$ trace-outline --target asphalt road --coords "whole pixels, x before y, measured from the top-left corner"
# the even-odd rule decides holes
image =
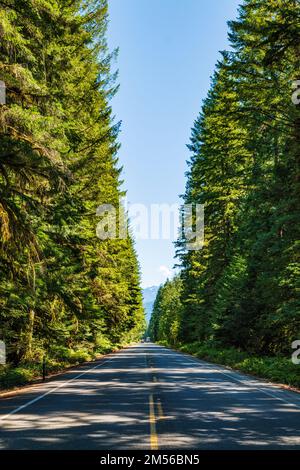
[[[29,387],[20,393],[0,399],[0,449],[130,449],[271,449],[300,449],[300,394],[282,389],[244,375],[193,358],[150,343],[136,345],[101,360],[65,373],[45,383]]]

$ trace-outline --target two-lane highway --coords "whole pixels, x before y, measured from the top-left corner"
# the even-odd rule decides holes
[[[219,366],[213,365],[153,344],[148,343],[137,345],[108,356],[104,359],[65,373],[48,382],[30,387],[21,393],[0,399],[0,449],[150,449],[300,449],[300,394],[273,386]]]

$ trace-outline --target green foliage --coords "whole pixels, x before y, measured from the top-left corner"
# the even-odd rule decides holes
[[[17,367],[13,369],[10,368],[5,370],[0,370],[0,388],[11,388],[11,387],[24,385],[34,379],[34,373],[32,370],[21,367]]]
[[[233,346],[261,354],[290,354],[292,341],[300,337],[299,258],[299,198],[300,192],[299,139],[300,107],[292,102],[292,82],[299,78],[299,33],[300,5],[298,1],[273,0],[269,2],[262,0],[244,0],[237,20],[230,23],[231,52],[224,52],[213,77],[211,88],[193,128],[189,149],[192,154],[189,164],[184,202],[205,204],[205,242],[201,251],[187,251],[184,237],[178,240],[177,252],[182,268],[182,311],[179,337],[182,342],[207,341],[214,339],[226,346]]]
[[[181,351],[195,356],[201,359],[222,365],[228,366],[246,373],[259,377],[265,378],[271,381],[291,386],[300,387],[300,375],[299,366],[292,363],[291,359],[280,357],[258,357],[250,355],[244,351],[240,351],[234,348],[221,348],[211,343],[202,343],[196,342],[178,346]]]
[[[22,362],[16,367],[9,365],[0,367],[0,389],[10,388],[25,385],[37,379],[37,380],[41,379],[43,372],[42,359],[40,360],[30,360],[30,362]],[[68,367],[88,361],[89,361],[94,357],[92,353],[84,349],[71,350],[67,348],[62,347],[57,349],[50,358],[46,358],[46,371],[47,375],[61,371]]]
[[[153,309],[149,326],[149,334],[153,341],[166,341],[172,345],[176,344],[178,340],[178,336],[181,319],[181,304],[180,297],[182,285],[180,277],[176,277],[171,280],[167,280],[165,284],[159,288]]]
[[[144,319],[139,281],[139,269],[132,239],[120,240],[99,240],[96,234],[97,219],[96,210],[100,204],[113,204],[120,213],[119,198],[124,194],[120,188],[122,182],[117,157],[119,124],[113,121],[109,100],[117,90],[110,69],[111,56],[106,47],[107,0],[87,2],[82,0],[68,1],[9,0],[2,7],[0,17],[0,78],[5,81],[7,88],[7,103],[0,107],[0,337],[6,342],[9,360],[15,364],[39,360],[45,352],[54,357],[59,350],[68,356],[70,362],[88,358],[96,350],[108,350],[112,345],[140,338],[144,327]],[[120,217],[126,226],[125,214],[121,213]]]

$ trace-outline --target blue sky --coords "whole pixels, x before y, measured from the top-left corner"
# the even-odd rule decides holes
[[[236,17],[238,6],[242,0],[109,0],[109,9],[110,19],[108,33],[108,42],[110,49],[120,47],[117,63],[112,64],[114,69],[119,69],[120,92],[112,100],[113,110],[117,120],[122,120],[122,129],[119,139],[122,145],[119,155],[120,163],[124,166],[123,177],[129,203],[151,204],[156,203],[180,203],[179,195],[184,193],[186,164],[189,154],[186,145],[189,140],[191,127],[200,110],[202,101],[206,96],[215,64],[219,57],[219,51],[228,47],[227,32],[227,21]],[[174,247],[171,240],[137,240],[136,244],[141,270],[143,287],[162,283],[171,272],[174,264]]]

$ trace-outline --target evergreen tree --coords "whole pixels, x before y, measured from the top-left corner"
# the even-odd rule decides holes
[[[154,304],[149,327],[149,333],[153,341],[165,341],[171,345],[176,345],[179,339],[179,330],[182,312],[182,307],[180,298],[182,283],[180,277],[176,276],[172,280],[168,280],[159,288],[156,299]]]
[[[100,204],[113,204],[119,213],[119,199],[123,194],[117,157],[119,124],[113,122],[109,100],[117,90],[110,69],[111,56],[108,51],[105,38],[107,22],[107,0],[93,1],[37,1],[9,0],[3,4],[0,17],[0,71],[7,88],[7,103],[0,108],[0,163],[1,275],[0,279],[1,299],[0,323],[2,336],[8,346],[9,356],[13,361],[38,358],[45,352],[53,356],[63,348],[94,350],[108,343],[114,344],[138,338],[144,327],[141,295],[139,285],[139,271],[132,239],[99,240],[96,234],[97,219],[96,210]]]
[[[230,23],[230,38],[233,50],[224,52],[213,79],[211,89],[193,129],[189,148],[192,153],[183,203],[200,203],[205,205],[205,243],[201,251],[187,251],[184,236],[177,242],[177,254],[181,260],[182,296],[183,312],[180,327],[181,341],[213,340],[257,352],[278,354],[290,351],[291,343],[300,334],[299,268],[299,106],[292,101],[293,83],[299,79],[299,30],[300,6],[297,0],[245,0],[239,11],[238,19]]]

